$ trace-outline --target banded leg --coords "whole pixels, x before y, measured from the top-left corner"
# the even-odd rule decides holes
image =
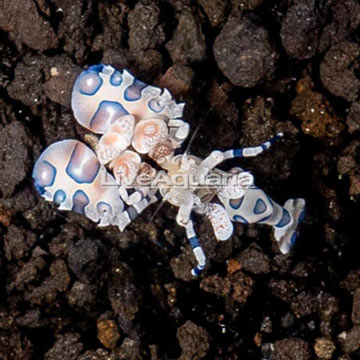
[[[194,207],[194,198],[189,192],[189,197],[188,195],[186,201],[184,201],[179,207],[179,208],[176,219],[177,223],[181,226],[186,226],[186,225],[190,220],[191,213]]]
[[[135,188],[135,191],[129,192],[133,189],[129,189],[125,187],[120,187],[119,190],[120,196],[123,201],[128,205],[133,205],[140,202],[142,200],[149,194],[150,189],[146,187],[140,188]]]
[[[229,239],[233,232],[233,226],[230,219],[225,210],[220,204],[211,203],[206,205],[206,207],[198,212],[205,214],[209,219],[213,227],[214,232],[217,240],[223,241]],[[179,224],[186,227],[186,234],[189,242],[191,246],[195,257],[197,261],[197,266],[191,271],[194,276],[198,276],[202,272],[205,267],[206,263],[206,257],[197,237],[195,232],[192,219],[189,219],[186,225]]]
[[[195,257],[197,262],[197,265],[191,271],[191,272],[193,276],[197,276],[204,270],[206,263],[206,257],[197,237],[195,232],[193,222],[191,218],[186,225],[185,228],[186,228],[186,232],[187,238],[190,244]]]
[[[119,178],[121,184],[124,183],[124,186],[120,186],[119,191],[121,198],[129,205],[133,205],[139,202],[148,195],[152,196],[156,191],[156,190],[150,188],[152,180],[156,177],[156,170],[148,164],[144,162],[141,163],[141,159],[139,156],[139,161],[137,161],[137,165],[134,161],[131,161],[120,163],[113,167],[114,174],[117,179]],[[133,187],[130,188],[125,184],[129,184]],[[143,183],[139,183],[139,181],[143,181]],[[111,166],[114,161],[109,165]],[[127,153],[126,153],[121,156],[123,156]],[[135,178],[138,176],[138,179]]]
[[[197,262],[197,266],[191,271],[194,276],[198,276],[205,267],[206,262],[206,258],[195,232],[193,222],[191,218],[191,213],[194,208],[194,203],[199,201],[191,192],[187,191],[170,190],[165,196],[164,199],[170,202],[179,202],[180,204],[176,220],[178,224],[186,229],[186,234],[189,242],[191,246],[195,257]]]
[[[142,213],[148,206],[157,201],[161,198],[160,192],[156,192],[156,193],[151,195],[147,195],[137,203],[136,203],[129,207],[118,215],[114,220],[113,224],[117,226],[121,232],[134,220],[136,219],[138,215]]]
[[[214,151],[200,163],[200,176],[206,176],[208,172],[222,162],[229,159],[245,157],[254,157],[260,154],[271,147],[271,145],[283,137],[283,133],[278,133],[274,137],[258,146],[241,148],[224,151],[220,151],[216,150]]]

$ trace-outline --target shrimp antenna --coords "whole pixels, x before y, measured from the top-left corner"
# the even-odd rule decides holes
[[[151,217],[150,222],[153,222],[155,218],[165,203],[165,199],[164,197],[160,203],[159,203],[152,216]]]
[[[186,154],[189,153],[190,149],[191,146],[199,130],[203,124],[206,119],[207,119],[209,115],[212,110],[211,108],[206,112],[205,116],[201,118],[190,139],[184,153]]]

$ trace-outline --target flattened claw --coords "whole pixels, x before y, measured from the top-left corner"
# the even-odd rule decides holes
[[[134,136],[132,144],[136,151],[142,154],[148,153],[160,142],[165,142],[168,137],[168,127],[165,121],[156,117],[151,119],[142,120],[135,126]]]
[[[112,160],[109,166],[113,171],[115,177],[121,185],[126,187],[131,186],[134,182],[138,173],[140,168],[141,158],[138,154],[132,151],[127,150],[124,153]]]

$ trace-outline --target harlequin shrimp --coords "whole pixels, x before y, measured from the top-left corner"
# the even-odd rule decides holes
[[[296,240],[298,226],[304,214],[305,202],[302,198],[289,200],[281,207],[255,185],[253,177],[250,173],[238,167],[226,172],[217,168],[220,163],[229,159],[257,156],[282,137],[282,132],[258,146],[222,151],[214,150],[205,160],[186,152],[175,154],[189,135],[189,126],[182,118],[184,104],[175,102],[168,90],[148,85],[135,78],[127,70],[119,71],[108,65],[96,65],[81,73],[75,82],[72,94],[72,107],[76,120],[87,129],[99,136],[94,151],[84,144],[75,140],[64,140],[51,145],[41,154],[34,167],[33,176],[36,189],[46,200],[58,203],[60,210],[71,210],[85,215],[100,226],[115,225],[122,231],[143,211],[151,204],[161,199],[178,208],[176,223],[183,227],[198,264],[192,271],[193,275],[199,275],[206,265],[206,257],[195,232],[192,212],[205,215],[211,223],[216,239],[220,241],[228,240],[233,232],[233,222],[267,224],[272,226],[281,252],[287,254]]]

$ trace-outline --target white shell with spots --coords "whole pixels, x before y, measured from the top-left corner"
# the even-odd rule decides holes
[[[60,210],[71,210],[85,215],[93,221],[98,222],[103,226],[113,224],[115,216],[119,214],[124,208],[123,202],[120,198],[118,190],[114,185],[114,179],[107,171],[104,166],[100,164],[94,152],[81,142],[74,140],[64,140],[55,143],[46,148],[37,161],[33,170],[33,177],[35,182],[35,186],[39,192],[46,200],[58,203]]]
[[[112,122],[124,115],[130,114],[135,117],[135,122],[154,117],[167,120],[172,119],[178,119],[182,117],[184,104],[177,104],[172,97],[168,90],[148,85],[135,78],[126,70],[119,71],[108,65],[98,65],[90,67],[81,73],[75,82],[73,89],[71,103],[75,118],[81,125],[94,132],[100,134],[104,134]]]

